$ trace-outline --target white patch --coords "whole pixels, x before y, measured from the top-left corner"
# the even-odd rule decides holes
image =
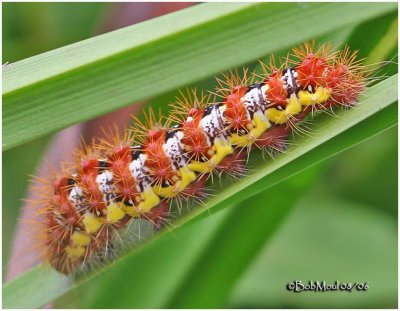
[[[295,77],[294,73],[297,73],[293,70],[290,70],[290,76],[289,74],[288,84],[292,87],[293,93],[296,89],[298,84],[297,83],[296,77]]]
[[[113,175],[111,171],[108,170],[103,172],[96,177],[96,181],[98,185],[99,190],[103,193],[103,200],[108,203],[114,200],[116,196],[116,190],[117,190],[114,184],[113,183]]]
[[[259,92],[258,88],[254,88],[245,94],[243,99],[244,99],[246,107],[250,105],[258,105],[256,104],[260,103],[260,99]]]
[[[132,176],[135,180],[138,180],[142,172],[142,170],[144,166],[145,160],[146,162],[147,157],[145,154],[141,153],[138,158],[134,160],[129,164],[129,168],[131,172]]]
[[[209,146],[211,146],[211,141],[212,141],[217,137],[223,136],[223,131],[224,129],[222,112],[217,108],[214,106],[210,113],[201,119],[200,124],[199,124],[201,128],[206,134],[208,139],[207,140]]]
[[[168,157],[173,163],[174,168],[177,170],[182,167],[186,165],[187,160],[183,155],[183,145],[181,141],[184,136],[184,135],[182,131],[178,131],[174,133],[173,137],[169,138],[165,144],[163,144],[163,149],[165,153]]]
[[[108,171],[104,171],[96,177],[96,182],[98,183],[99,187],[100,190],[103,191],[103,189],[106,189],[112,181],[113,177],[113,176],[112,172]]]
[[[85,197],[84,197],[82,188],[78,186],[74,186],[71,190],[69,194],[69,200],[77,210],[79,210],[83,209],[84,201]]]
[[[284,83],[284,88],[287,89],[290,94],[294,94],[298,86],[297,79],[296,80],[297,74],[297,72],[296,71],[292,69],[288,69],[285,73],[285,74],[281,79]]]
[[[268,104],[267,92],[270,88],[268,84],[264,84],[261,88],[261,92],[263,96],[264,100],[264,104],[263,108],[264,112],[267,108]]]
[[[140,193],[142,191],[141,186],[146,187],[149,183],[150,185],[150,178],[146,170],[145,163],[147,159],[147,155],[141,153],[138,158],[132,161],[129,165],[129,169],[131,173],[132,178],[133,177],[137,184],[137,189]]]
[[[268,84],[264,84],[261,88],[261,90],[263,94],[264,98],[266,98],[266,93],[269,89],[269,85]]]
[[[243,98],[245,107],[247,111],[250,112],[254,113],[258,111],[263,111],[262,107],[265,103],[266,99],[265,92],[263,91],[263,87],[261,87],[261,91],[259,88],[254,88],[245,94]],[[248,116],[248,117],[250,121],[250,116],[248,112]]]

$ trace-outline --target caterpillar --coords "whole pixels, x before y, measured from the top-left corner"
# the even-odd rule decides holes
[[[69,275],[74,273],[91,260],[107,255],[119,230],[129,227],[133,220],[146,220],[151,222],[156,230],[161,229],[171,216],[171,205],[183,199],[197,198],[204,195],[207,180],[214,175],[224,173],[242,177],[246,171],[245,163],[248,155],[254,148],[270,152],[284,152],[290,134],[295,133],[304,119],[318,111],[330,111],[336,107],[350,108],[357,103],[357,99],[367,86],[367,76],[365,68],[357,58],[357,52],[351,52],[349,48],[338,50],[326,44],[316,47],[314,43],[307,43],[292,49],[291,53],[278,67],[272,57],[269,64],[261,63],[263,73],[249,78],[245,69],[242,76],[233,71],[217,81],[215,95],[218,100],[211,100],[212,96],[194,91],[177,99],[171,106],[171,114],[166,118],[157,115],[152,111],[145,115],[145,122],[134,116],[134,125],[121,136],[116,132],[91,143],[76,152],[73,163],[63,167],[60,172],[42,181],[37,191],[40,197],[37,201],[41,230],[40,239],[46,261],[59,272]]]

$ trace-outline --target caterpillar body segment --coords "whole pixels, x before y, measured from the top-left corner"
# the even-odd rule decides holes
[[[334,106],[352,106],[366,85],[363,68],[348,49],[334,53],[324,46],[315,50],[311,44],[293,50],[294,61],[285,68],[277,68],[272,64],[272,70],[266,71],[259,82],[250,84],[245,71],[244,78],[232,74],[224,81],[219,80],[218,92],[221,98],[218,102],[207,103],[208,97],[194,94],[180,100],[173,106],[172,115],[165,121],[150,111],[144,123],[135,118],[135,126],[122,138],[117,134],[108,141],[102,140],[76,156],[76,163],[55,182],[53,193],[49,193],[44,222],[48,260],[55,269],[67,274],[74,272],[78,266],[102,251],[112,240],[115,231],[127,225],[134,219],[146,219],[152,221],[157,231],[170,216],[168,207],[171,200],[203,195],[206,179],[216,172],[242,176],[246,170],[244,163],[248,153],[255,147],[272,152],[282,152],[286,146],[286,139],[296,127],[311,111],[329,109]]]

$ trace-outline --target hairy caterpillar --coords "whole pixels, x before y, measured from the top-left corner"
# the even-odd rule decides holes
[[[170,204],[184,198],[202,196],[207,178],[215,173],[227,173],[241,176],[245,171],[244,160],[253,148],[278,151],[284,151],[289,133],[297,131],[299,123],[313,111],[328,111],[335,106],[350,107],[356,104],[357,97],[363,92],[367,81],[365,70],[356,59],[356,54],[346,49],[337,52],[325,45],[315,49],[313,44],[306,44],[292,50],[292,57],[287,59],[281,66],[276,66],[273,61],[268,65],[262,65],[265,73],[253,82],[245,73],[243,78],[233,73],[218,81],[217,94],[220,100],[210,103],[210,96],[198,95],[194,92],[173,104],[171,114],[167,119],[150,112],[143,123],[136,118],[134,127],[130,128],[123,137],[113,133],[75,153],[75,162],[63,169],[61,174],[45,181],[40,190],[39,211],[43,218],[41,238],[46,258],[53,267],[62,273],[70,274],[86,263],[107,253],[112,245],[116,231],[129,226],[134,219],[150,220],[158,230],[170,215]]]

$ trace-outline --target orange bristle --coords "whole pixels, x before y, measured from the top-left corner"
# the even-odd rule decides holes
[[[255,84],[256,74],[250,79],[246,68],[240,75],[236,68],[218,79],[216,90],[206,95],[195,90],[187,90],[172,104],[171,114],[167,119],[151,110],[143,118],[133,117],[134,125],[122,134],[116,128],[104,133],[104,137],[88,145],[84,143],[75,153],[72,164],[65,164],[61,172],[41,181],[38,197],[35,202],[40,218],[37,222],[40,232],[37,236],[40,240],[42,251],[52,266],[62,273],[70,274],[93,261],[103,261],[107,259],[120,229],[128,228],[134,221],[149,221],[157,232],[170,220],[173,208],[181,211],[182,202],[201,201],[207,194],[207,186],[215,176],[226,174],[234,178],[243,177],[247,172],[246,163],[252,150],[259,148],[273,156],[286,150],[289,136],[293,134],[310,134],[305,126],[315,110],[331,112],[334,106],[352,107],[367,85],[366,70],[356,58],[356,52],[350,52],[348,48],[336,53],[328,44],[315,49],[315,42],[293,49],[292,54],[280,65],[276,65],[272,56],[269,64],[260,64],[263,73]]]

